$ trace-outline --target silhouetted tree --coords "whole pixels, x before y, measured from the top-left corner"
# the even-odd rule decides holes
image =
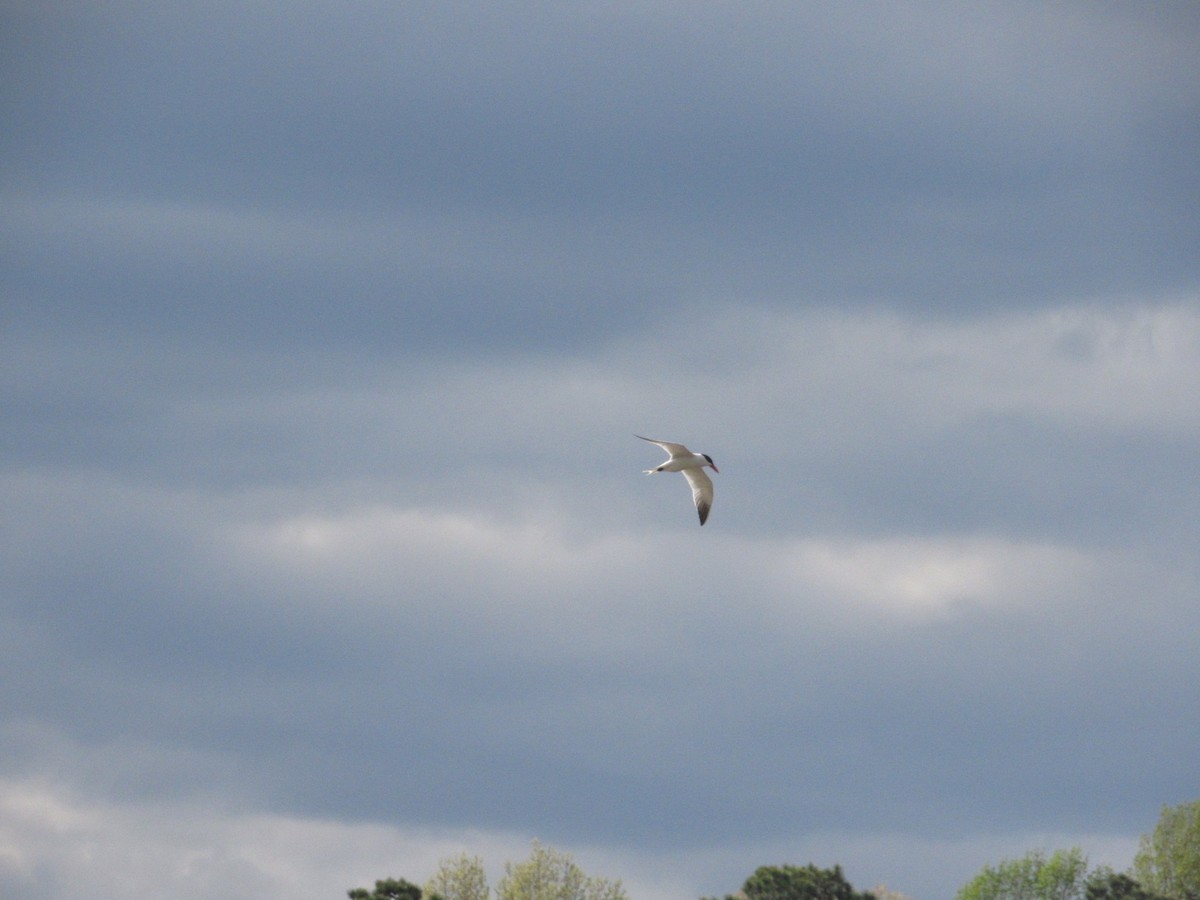
[[[1089,876],[1086,888],[1086,900],[1166,900],[1162,896],[1146,890],[1137,880],[1125,873],[1117,873],[1108,868],[1100,868]]]
[[[347,894],[350,900],[422,900],[423,894],[421,888],[403,879],[376,880],[374,891],[370,891],[365,888],[357,888],[349,890]],[[442,900],[436,895],[427,895],[424,900]]]
[[[725,900],[807,900],[876,900],[871,892],[857,892],[845,878],[840,865],[836,865],[831,869],[821,869],[810,863],[805,868],[789,865],[760,867],[747,879],[738,895],[727,895]]]

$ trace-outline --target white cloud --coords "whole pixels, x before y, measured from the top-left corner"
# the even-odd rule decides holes
[[[208,806],[151,802],[112,803],[73,795],[64,785],[6,780],[0,783],[0,884],[31,899],[87,896],[105,900],[152,895],[194,900],[221,900],[233,896],[271,900],[285,896],[341,898],[350,887],[370,886],[376,878],[404,877],[419,883],[433,873],[438,860],[465,850],[495,859],[520,854],[525,839],[510,835],[492,835],[472,830],[433,829],[248,813]]]
[[[613,586],[636,583],[655,548],[617,531],[589,534],[577,524],[566,526],[554,510],[513,509],[507,519],[491,513],[469,513],[376,505],[332,514],[307,513],[232,529],[227,548],[231,562],[250,581],[272,585],[284,602],[304,604],[309,612],[342,618],[366,612],[482,640],[485,633],[492,634],[492,652],[500,652],[505,639],[523,644],[532,640],[547,648],[557,646],[577,661],[592,652],[611,651],[619,628],[613,613],[632,601]],[[337,611],[317,609],[336,597]],[[626,640],[626,653],[639,643],[639,635]]]
[[[966,610],[999,606],[1011,608],[1039,602],[1065,589],[1074,594],[1090,566],[1085,553],[1049,545],[1015,543],[1001,540],[952,537],[944,539],[826,540],[801,541],[781,554],[780,568],[795,582],[809,585],[810,592],[835,598],[837,603],[848,605],[856,614],[922,618]]]

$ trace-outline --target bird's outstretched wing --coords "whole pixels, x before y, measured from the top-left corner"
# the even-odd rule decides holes
[[[699,468],[689,468],[683,470],[682,474],[686,477],[692,489],[694,503],[698,512],[701,526],[705,524],[711,508],[713,499],[713,483],[703,470]]]
[[[636,434],[634,436],[646,441],[658,445],[673,458],[680,456],[690,456],[691,452],[686,446],[678,443],[669,442],[650,439]]]

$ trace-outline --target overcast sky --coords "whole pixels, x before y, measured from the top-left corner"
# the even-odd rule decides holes
[[[633,900],[685,900],[734,891],[759,864],[839,864],[860,890],[882,882],[919,900],[947,899],[988,861],[1078,845],[1097,863],[1125,868],[1162,807],[1200,798],[1200,6],[1190,3],[268,3],[4,3],[0,508],[0,895],[25,897],[330,898],[388,875],[423,882],[444,855],[481,854],[495,878],[536,839],[573,853],[589,873],[623,879]],[[714,511],[701,529],[679,475],[641,476],[662,454],[632,434],[684,442],[716,460]]]

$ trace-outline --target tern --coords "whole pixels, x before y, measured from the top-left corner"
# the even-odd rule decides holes
[[[713,485],[711,479],[704,473],[703,468],[712,468],[715,472],[719,472],[711,457],[706,454],[691,452],[684,444],[649,439],[639,435],[634,435],[640,439],[658,445],[669,454],[669,459],[657,468],[644,470],[644,474],[649,475],[661,472],[681,472],[692,487],[693,500],[698,513],[701,527],[705,524],[710,511],[713,499]]]

